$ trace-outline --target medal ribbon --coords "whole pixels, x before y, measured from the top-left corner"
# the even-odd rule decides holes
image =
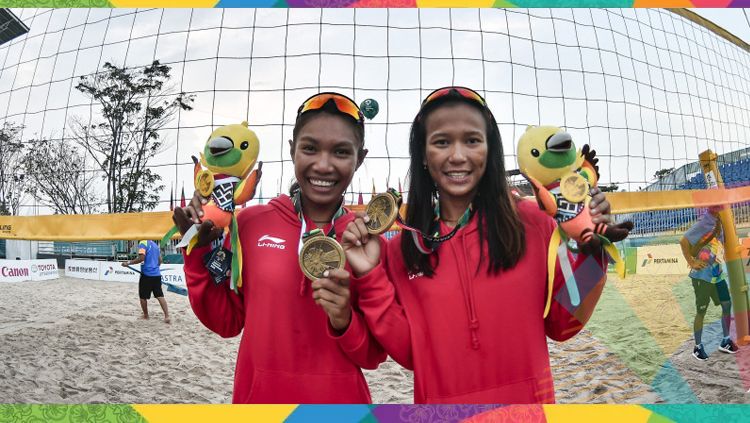
[[[308,232],[306,231],[307,227],[305,218],[302,210],[301,197],[301,189],[296,189],[292,197],[292,202],[295,208],[295,210],[301,223],[300,239],[298,245],[298,256],[301,251],[303,243],[303,240],[316,231],[322,231],[320,228],[316,228]],[[331,237],[335,239],[336,235],[335,230],[335,221],[347,213],[343,206],[343,197],[342,199],[339,208],[333,216],[331,222],[331,227],[326,236]]]
[[[399,213],[397,213],[396,224],[403,229],[410,232],[417,248],[423,254],[430,254],[436,250],[440,244],[452,238],[460,228],[466,225],[472,216],[473,207],[470,205],[458,221],[456,225],[451,232],[441,237],[439,232],[440,226],[440,213],[438,204],[435,209],[435,218],[431,228],[432,236],[427,235],[420,230],[409,226],[403,221]],[[400,193],[393,188],[389,188],[388,192],[396,198],[397,208],[399,211],[403,200]]]

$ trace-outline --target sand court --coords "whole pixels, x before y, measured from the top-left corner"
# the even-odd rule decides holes
[[[224,339],[204,328],[193,314],[186,297],[166,292],[173,324],[164,324],[158,303],[152,299],[149,303],[151,320],[140,320],[136,286],[127,283],[105,282],[62,277],[58,280],[2,284],[3,294],[0,299],[0,387],[3,402],[42,403],[231,403],[233,372],[240,337]],[[737,357],[715,352],[705,364],[689,356],[692,350],[690,305],[692,300],[681,279],[658,280],[634,275],[622,282],[611,276],[589,327],[566,343],[548,342],[558,403],[640,403],[677,402],[747,402],[742,385]],[[376,370],[366,372],[374,403],[411,403],[413,394],[411,373],[389,359]],[[718,311],[712,311],[707,320],[706,339],[715,337]],[[676,374],[685,381],[682,385],[672,383]]]

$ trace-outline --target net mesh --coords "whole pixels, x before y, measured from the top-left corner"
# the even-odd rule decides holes
[[[473,87],[484,96],[499,121],[507,169],[516,169],[515,143],[527,125],[552,124],[565,127],[579,144],[591,143],[600,157],[601,185],[616,185],[622,191],[700,188],[696,162],[699,153],[708,148],[722,155],[721,171],[732,186],[748,184],[748,140],[750,136],[750,52],[703,26],[665,9],[406,9],[192,9],[13,9],[31,31],[0,47],[0,121],[21,125],[20,141],[71,139],[71,119],[97,123],[100,106],[74,88],[80,77],[95,73],[107,62],[135,69],[157,60],[171,67],[171,92],[196,95],[193,111],[181,111],[158,132],[167,148],[149,160],[148,167],[160,175],[164,184],[156,210],[169,210],[171,197],[177,203],[182,186],[189,197],[192,192],[192,155],[197,153],[214,127],[247,120],[260,138],[264,175],[254,203],[264,202],[289,188],[293,174],[288,145],[297,108],[306,97],[324,90],[340,91],[360,102],[370,97],[380,104],[379,114],[366,123],[366,143],[370,153],[347,192],[346,201],[355,204],[362,193],[365,203],[373,192],[403,184],[408,168],[408,132],[422,98],[433,89],[450,84]],[[692,209],[636,214],[636,236],[680,230],[696,216]],[[46,213],[45,208],[27,196],[20,206],[20,214]],[[747,204],[736,206],[739,225],[750,221]],[[84,167],[101,181],[102,171],[87,157]],[[510,177],[522,189],[520,175]]]

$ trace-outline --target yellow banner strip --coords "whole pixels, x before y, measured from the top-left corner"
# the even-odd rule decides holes
[[[0,238],[13,239],[60,241],[134,240],[150,239],[155,240],[161,239],[173,225],[171,217],[172,212],[145,212],[141,213],[82,215],[17,216],[0,216]]]
[[[614,192],[605,194],[611,205],[613,214],[620,214],[649,211],[664,210],[671,210],[685,208],[703,208],[716,205],[726,205],[750,201],[750,186],[730,189],[693,190],[624,192]]]
[[[80,241],[161,239],[173,225],[170,211],[120,214],[25,216],[0,216],[0,239],[15,239],[57,241]],[[607,197],[611,205],[613,214],[618,214],[658,210],[668,210],[695,207],[707,207],[713,205],[724,205],[750,201],[750,186],[731,189],[694,190],[645,192],[625,192],[607,193]],[[364,211],[365,205],[353,205],[348,207],[355,211]],[[405,205],[400,212],[405,216]]]

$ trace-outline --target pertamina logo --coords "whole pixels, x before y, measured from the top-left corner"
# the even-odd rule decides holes
[[[269,235],[264,235],[259,238],[257,243],[258,247],[262,247],[273,248],[277,249],[284,250],[286,246],[284,245],[285,241],[284,239],[273,237]]]
[[[653,258],[652,254],[647,253],[647,257],[642,263],[641,267],[645,267],[648,264],[675,264],[679,263],[679,259],[675,257],[663,258]]]
[[[110,274],[114,272],[114,270],[112,266],[110,266],[109,265],[108,270],[106,270],[104,274],[105,276]]]

